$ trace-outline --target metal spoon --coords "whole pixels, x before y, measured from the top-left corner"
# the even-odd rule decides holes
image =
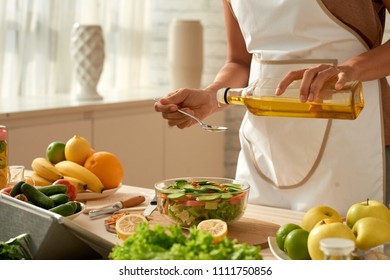
[[[225,131],[229,128],[223,126],[215,125],[210,125],[205,123],[201,120],[195,116],[184,111],[180,109],[177,110],[177,111],[195,120],[200,124],[202,128],[208,131],[215,132],[220,132]],[[158,102],[159,100],[160,99],[154,98],[154,100]]]
[[[223,126],[215,125],[210,125],[205,123],[201,120],[195,116],[188,113],[182,110],[178,109],[177,111],[195,120],[200,124],[202,128],[208,131],[215,132],[220,132],[225,131],[229,128]]]

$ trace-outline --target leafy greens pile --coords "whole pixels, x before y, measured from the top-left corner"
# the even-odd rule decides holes
[[[19,260],[32,259],[32,256],[29,247],[30,238],[28,234],[22,234],[5,242],[0,242],[0,260]]]
[[[163,226],[159,224],[155,225],[151,230],[147,222],[143,222],[138,225],[135,233],[127,238],[122,245],[118,244],[114,247],[109,255],[109,259],[120,260],[261,260],[260,247],[246,244],[238,244],[236,240],[230,240],[225,237],[218,243],[213,243],[213,238],[210,234],[200,231],[194,227],[190,228],[188,236],[185,235],[179,225],[167,226]]]

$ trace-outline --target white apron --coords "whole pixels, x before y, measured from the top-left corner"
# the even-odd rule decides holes
[[[378,80],[363,83],[365,107],[356,120],[338,120],[272,117],[259,117],[247,112],[240,128],[240,140],[242,147],[238,160],[236,178],[246,180],[251,186],[249,203],[305,211],[314,205],[329,205],[345,215],[350,205],[370,198],[383,201],[384,171],[384,148],[380,92]],[[367,50],[365,44],[350,30],[327,11],[321,1],[305,0],[268,0],[232,0],[231,4],[238,20],[249,52],[253,53],[250,82],[262,77],[282,77],[290,70],[295,70],[321,63],[337,64]]]

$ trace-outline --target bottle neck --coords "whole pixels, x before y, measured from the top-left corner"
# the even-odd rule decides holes
[[[238,101],[237,97],[238,98],[244,95],[245,88],[222,88],[217,91],[217,101],[222,104],[230,104],[243,105],[243,103]]]

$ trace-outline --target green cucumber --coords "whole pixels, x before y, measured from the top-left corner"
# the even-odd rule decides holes
[[[62,184],[57,184],[59,185],[53,185],[38,187],[38,190],[44,194],[48,196],[55,195],[53,194],[66,193],[67,191],[67,186]]]
[[[20,181],[16,183],[12,188],[10,192],[10,196],[14,197],[19,194],[22,194],[21,190],[21,186],[25,183],[24,181]]]
[[[204,202],[209,201],[213,201],[219,199],[221,196],[222,195],[218,193],[218,194],[202,195],[199,196],[195,199],[198,201]]]
[[[76,201],[73,202],[76,204],[76,209],[75,213],[77,213],[81,211],[82,209],[82,204],[80,202]]]
[[[49,209],[55,206],[54,201],[49,197],[43,193],[41,192],[35,187],[27,183],[23,183],[21,187],[21,191],[27,198],[30,202],[37,206],[45,209]]]
[[[168,200],[169,199],[173,199],[173,200],[182,198],[183,196],[184,198],[185,193],[183,192],[178,192],[174,193],[171,193],[167,195]]]
[[[49,196],[54,202],[55,206],[57,206],[68,202],[70,199],[69,195],[68,195],[64,193],[59,193],[57,194],[56,194]]]
[[[56,213],[65,217],[68,216],[73,215],[75,212],[75,208],[72,204],[68,203],[65,203],[54,207],[48,210],[54,213]]]

